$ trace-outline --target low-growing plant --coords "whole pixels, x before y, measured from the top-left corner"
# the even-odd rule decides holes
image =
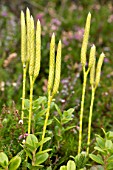
[[[21,120],[21,117],[19,112],[16,108],[16,106],[13,102],[12,107],[7,107],[4,105],[0,115],[0,142],[1,140],[0,145],[0,151],[4,151],[7,155],[9,159],[10,159],[19,152],[21,148],[19,144],[20,140],[20,136],[24,136],[25,134],[25,128],[20,120]]]
[[[21,157],[17,155],[18,156],[13,157],[9,162],[7,155],[3,152],[1,152],[0,155],[0,167],[3,167],[1,168],[0,169],[3,170],[15,170],[19,168],[21,161]]]
[[[20,168],[27,169],[27,168],[32,170],[44,168],[45,170],[44,164],[49,157],[50,160],[48,152],[53,150],[54,146],[47,145],[48,141],[51,140],[52,134],[46,133],[50,131],[46,127],[56,121],[54,129],[55,133],[54,137],[57,142],[57,145],[55,149],[59,149],[60,144],[64,142],[63,136],[64,136],[66,132],[75,128],[75,124],[70,125],[73,118],[74,108],[70,108],[62,112],[58,106],[54,101],[54,97],[58,91],[60,81],[61,67],[61,41],[59,41],[55,58],[55,35],[53,32],[50,45],[50,52],[49,71],[47,91],[47,96],[41,96],[34,100],[33,99],[33,93],[34,85],[35,81],[39,74],[40,69],[41,51],[41,25],[38,19],[36,29],[35,31],[34,20],[30,13],[29,9],[27,7],[26,14],[26,18],[22,10],[21,15],[21,59],[23,67],[23,79],[22,102],[22,106],[21,119],[23,119],[18,121],[24,126],[24,134],[19,135],[19,141],[21,148],[19,153],[8,162],[8,158],[3,151],[1,154],[1,158],[0,163],[3,168],[8,169],[14,168],[14,163],[17,169],[20,165]],[[83,72],[83,84],[81,104],[80,115],[80,127],[78,127],[79,131],[78,151],[78,155],[70,157],[74,159],[74,161],[70,160],[68,161],[66,166],[64,165],[60,167],[63,164],[64,160],[61,161],[59,165],[60,170],[85,170],[89,166],[88,161],[89,157],[96,161],[101,164],[107,168],[111,168],[112,162],[112,141],[110,140],[110,136],[112,140],[112,132],[109,132],[109,134],[105,133],[105,140],[98,136],[96,139],[97,141],[97,146],[94,148],[100,152],[101,152],[102,156],[100,155],[89,154],[90,143],[91,129],[91,125],[95,92],[100,81],[101,69],[105,55],[103,53],[100,55],[95,74],[95,70],[96,58],[95,59],[96,52],[96,48],[94,44],[90,50],[89,60],[88,67],[86,65],[87,57],[86,57],[89,35],[91,18],[91,14],[89,13],[87,18],[86,23],[83,40],[81,51],[81,61]],[[90,74],[90,82],[92,93],[90,108],[88,127],[88,135],[86,152],[81,152],[82,148],[82,140],[82,130],[84,107],[86,86],[89,72]],[[28,100],[25,92],[26,88],[26,78],[28,69],[29,70],[30,88],[30,96]],[[59,115],[50,114],[54,107],[57,111]],[[54,168],[52,164],[51,166],[47,167],[47,170],[56,169],[57,167]],[[100,140],[105,143],[103,149],[99,142]],[[50,115],[52,118],[49,119]]]
[[[25,167],[27,167],[29,169],[38,169],[43,167],[43,165],[40,165],[44,162],[45,162],[49,155],[47,152],[51,151],[51,149],[47,149],[42,151],[38,151],[38,148],[43,144],[41,143],[45,143],[52,138],[48,137],[43,139],[45,140],[39,142],[36,136],[32,134],[29,134],[27,138],[26,139],[25,144],[23,141],[23,145],[20,145],[23,147],[23,151],[25,152],[27,156],[24,163]],[[27,158],[29,157],[31,161],[31,163],[26,162],[28,161]]]
[[[113,132],[109,131],[110,132],[105,132],[103,128],[104,135],[106,136],[102,137],[101,136],[96,134],[96,141],[93,153],[89,154],[89,156],[92,160],[100,165],[101,165],[101,169],[104,170],[112,170],[113,168]]]

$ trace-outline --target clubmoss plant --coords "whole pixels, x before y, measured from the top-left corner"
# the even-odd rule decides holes
[[[44,141],[45,133],[46,133],[46,129],[48,121],[48,120],[50,113],[50,108],[51,102],[54,96],[57,92],[59,87],[60,80],[61,66],[61,41],[59,41],[57,50],[56,61],[56,69],[54,69],[55,61],[55,36],[53,33],[50,46],[50,58],[49,71],[48,86],[48,105],[47,109],[46,116],[43,128],[42,139],[42,141]],[[42,151],[43,143],[42,144],[40,147],[40,151]],[[54,78],[54,71],[55,73],[55,81]],[[54,86],[53,83],[53,79],[54,81]],[[52,90],[53,87],[53,92]]]
[[[39,74],[40,68],[41,52],[41,27],[40,22],[38,19],[36,33],[36,39],[35,36],[34,21],[33,17],[31,15],[31,29],[30,33],[31,37],[30,42],[30,52],[29,65],[29,69],[30,85],[30,103],[29,112],[28,127],[28,133],[29,135],[31,131],[31,127],[32,113],[32,109],[33,93],[33,89],[34,83]],[[36,43],[35,42],[36,40]],[[36,45],[36,48],[35,46]]]
[[[25,101],[25,95],[26,79],[26,75],[28,67],[28,64],[30,56],[30,31],[31,33],[30,28],[30,12],[28,8],[27,7],[26,14],[26,19],[24,13],[25,12],[21,11],[21,59],[23,66],[23,83],[22,98],[22,111],[21,118],[23,121],[24,117]]]
[[[24,118],[25,96],[26,76],[28,65],[29,67],[30,88],[30,103],[29,110],[28,127],[28,133],[30,133],[32,116],[32,110],[33,86],[35,81],[39,74],[40,69],[41,51],[41,27],[40,22],[38,19],[37,24],[36,32],[35,34],[34,20],[32,16],[30,16],[30,12],[28,8],[27,7],[26,14],[26,19],[22,10],[21,15],[21,59],[23,66],[23,84],[22,101],[22,113],[21,117],[23,121]]]
[[[100,81],[101,69],[103,62],[105,56],[104,53],[101,53],[100,57],[99,58],[96,70],[96,77],[95,74],[95,61],[94,59],[94,63],[92,67],[91,66],[90,75],[90,81],[92,92],[91,100],[90,109],[89,115],[88,130],[88,134],[87,147],[88,145],[87,150],[87,154],[89,154],[90,137],[91,135],[91,125],[92,117],[93,107],[95,95],[95,92],[98,86]],[[95,59],[95,52],[93,54]]]
[[[79,137],[78,152],[79,155],[81,151],[82,134],[82,123],[83,119],[84,103],[85,93],[86,87],[87,77],[90,70],[90,68],[89,66],[87,72],[85,67],[86,63],[86,58],[87,48],[89,36],[90,28],[91,16],[90,12],[87,17],[85,29],[83,40],[81,51],[81,62],[83,70],[83,82],[82,97],[81,103],[80,118],[80,122]]]

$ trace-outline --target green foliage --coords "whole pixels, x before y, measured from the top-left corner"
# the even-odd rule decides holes
[[[14,170],[18,169],[18,168],[20,165],[21,161],[21,157],[19,156],[17,156],[13,157],[9,162],[7,155],[3,152],[1,152],[0,155],[0,166],[4,168],[4,170]]]
[[[96,135],[96,141],[94,149],[96,150],[98,154],[97,155],[93,154],[89,154],[89,157],[95,162],[103,166],[103,168],[107,169],[105,170],[110,170],[110,169],[112,170],[113,164],[113,132],[109,131],[110,132],[105,132],[103,129],[105,137],[103,139],[100,135]]]
[[[76,157],[70,156],[74,159],[77,169],[78,170],[83,168],[83,170],[86,166],[88,162],[88,157],[86,153],[82,152],[81,153],[75,156]]]
[[[8,167],[8,159],[7,155],[3,152],[1,152],[0,155],[0,165],[4,168]]]
[[[14,170],[18,169],[18,168],[20,165],[21,161],[21,157],[17,156],[16,156],[12,158],[9,163],[9,170]]]
[[[19,136],[22,135],[24,136],[25,133],[24,128],[22,123],[19,123],[20,119],[20,115],[18,109],[17,111],[16,107],[14,103],[13,106],[10,108],[9,108],[5,106],[4,105],[0,115],[0,121],[1,119],[0,126],[0,150],[4,151],[8,156],[10,159],[19,152],[21,148],[19,144],[19,142],[22,140],[19,140]]]
[[[28,5],[36,18],[41,17],[41,22],[43,26],[42,43],[42,59],[40,75],[34,86],[33,109],[34,116],[32,122],[32,132],[38,137],[38,141],[36,154],[38,155],[39,148],[41,143],[45,141],[44,150],[46,153],[39,153],[40,157],[44,161],[40,164],[44,164],[44,168],[40,165],[37,166],[41,168],[49,170],[56,170],[61,165],[67,162],[70,154],[76,155],[78,138],[80,102],[82,80],[81,67],[78,63],[80,60],[80,49],[84,23],[86,16],[89,10],[93,15],[93,18],[91,28],[91,34],[90,45],[94,42],[98,49],[97,55],[101,51],[105,51],[106,55],[106,60],[105,60],[102,72],[102,80],[95,97],[94,111],[92,125],[92,134],[91,138],[93,139],[90,147],[93,155],[93,159],[105,161],[106,158],[107,164],[109,170],[112,166],[112,131],[108,132],[105,138],[97,135],[96,140],[95,152],[93,152],[93,146],[94,134],[96,133],[102,135],[100,126],[108,130],[113,130],[112,126],[113,122],[112,120],[113,114],[113,93],[112,86],[113,82],[112,75],[112,55],[113,51],[112,40],[112,1],[93,1],[95,0],[87,1],[69,1],[71,0],[62,1],[54,0],[50,2],[48,1],[38,1],[34,0],[27,2],[20,1],[11,2],[10,4],[6,1],[1,2],[0,21],[1,38],[0,47],[1,60],[0,61],[0,93],[1,97],[0,104],[0,109],[4,103],[9,106],[10,106],[4,114],[0,113],[0,151],[4,151],[8,155],[9,160],[20,151],[21,148],[19,144],[27,138],[23,136],[27,133],[27,128],[29,105],[29,100],[25,99],[26,104],[25,113],[25,120],[24,125],[18,123],[20,119],[19,114],[13,114],[14,108],[11,108],[13,98],[20,111],[21,109],[21,100],[18,99],[21,98],[22,69],[20,64],[19,57],[11,60],[6,67],[4,63],[8,60],[9,55],[16,51],[18,57],[20,56],[20,49],[17,47],[20,42],[19,22],[17,22],[20,15],[20,9],[25,9]],[[60,88],[60,92],[56,98],[60,111],[55,111],[54,106],[56,107],[54,102],[51,103],[51,114],[48,123],[48,127],[46,131],[46,136],[51,136],[51,141],[47,142],[49,138],[45,138],[44,141],[41,141],[42,128],[45,120],[45,114],[47,110],[47,100],[46,96],[37,98],[37,96],[41,95],[46,92],[47,85],[48,67],[47,69],[49,51],[48,44],[50,37],[53,31],[57,31],[56,41],[58,42],[59,35],[60,35],[63,43],[62,76],[62,82]],[[87,129],[89,105],[90,100],[89,87],[87,87],[86,92],[85,111],[83,125],[83,129],[84,131],[83,136],[84,142],[81,144],[84,151],[86,148]],[[35,146],[31,144],[29,149],[29,142],[25,144],[24,152],[22,155],[22,162],[26,159],[25,152],[28,156],[28,165],[29,169],[37,169],[37,167],[32,167],[32,163],[33,153]],[[98,162],[95,161],[94,166],[91,167],[91,170],[97,169],[98,170],[104,169],[103,165],[96,165]],[[46,163],[45,161],[48,153],[45,150],[48,148],[53,148]],[[26,99],[29,94],[29,82],[26,85]],[[85,159],[81,156],[77,160],[83,163]],[[72,114],[73,109],[68,109],[74,107],[75,110]],[[88,163],[93,164],[89,160]],[[86,162],[83,166],[87,166]],[[21,139],[18,138],[22,135]],[[88,54],[89,52],[89,46],[88,48]]]
[[[50,155],[46,152],[48,152],[52,150],[48,148],[47,150],[39,151],[37,150],[40,145],[47,142],[47,141],[51,139],[52,138],[48,138],[50,137],[44,139],[44,141],[42,141],[38,142],[38,140],[36,136],[32,134],[29,134],[26,139],[26,143],[25,141],[24,145],[22,145],[23,149],[25,152],[28,158],[29,157],[31,160],[31,164],[29,163],[28,162],[27,167],[30,169],[38,167],[37,168],[43,167],[43,165],[40,165],[45,162],[49,156]]]

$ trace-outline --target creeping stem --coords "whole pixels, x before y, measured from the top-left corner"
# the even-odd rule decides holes
[[[83,83],[82,96],[81,104],[80,117],[80,124],[79,135],[79,139],[78,150],[78,154],[80,154],[81,150],[82,134],[82,126],[83,118],[84,104],[85,94],[86,88],[87,76],[89,72],[89,68],[86,72],[85,69],[85,65],[83,68],[83,72],[84,78]]]
[[[32,107],[33,93],[33,83],[34,85],[33,81],[33,77],[31,75],[30,77],[30,104],[29,113],[28,126],[28,134],[30,134],[31,128],[32,112]]]
[[[95,89],[93,85],[92,86],[92,94],[91,101],[90,110],[89,117],[88,130],[88,136],[87,147],[88,145],[87,150],[87,154],[89,154],[89,149],[90,141],[91,131],[91,127],[92,115],[93,109],[94,99],[96,87]]]
[[[46,131],[47,124],[50,113],[50,107],[52,99],[52,96],[50,94],[50,90],[48,93],[48,105],[47,109],[46,116],[43,129],[42,138],[42,145],[40,147],[40,151],[42,151],[43,143]]]

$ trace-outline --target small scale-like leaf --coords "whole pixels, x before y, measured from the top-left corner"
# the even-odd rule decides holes
[[[21,161],[21,157],[17,156],[16,156],[12,158],[9,163],[9,170],[16,170],[20,165]]]
[[[76,170],[76,166],[74,161],[70,160],[67,162],[67,170]]]
[[[35,162],[35,166],[39,165],[47,160],[47,159],[49,155],[48,153],[44,153],[42,154],[36,154],[35,157],[36,161]]]
[[[97,163],[101,164],[102,166],[104,163],[101,157],[99,156],[97,156],[93,154],[89,154],[89,157],[94,161]]]

